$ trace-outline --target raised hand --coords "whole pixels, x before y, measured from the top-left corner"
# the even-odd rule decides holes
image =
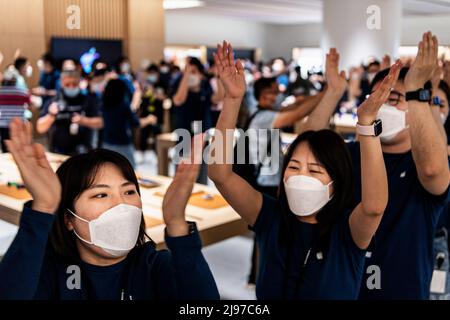
[[[240,60],[235,61],[232,46],[228,43],[225,40],[221,46],[220,43],[217,47],[217,53],[214,53],[215,65],[216,63],[218,76],[225,89],[225,98],[232,98],[234,99],[243,97],[245,93],[246,89],[246,85],[243,65]]]
[[[383,70],[389,68],[391,65],[391,58],[387,53],[383,58],[381,63],[380,66],[380,70]]]
[[[327,83],[329,89],[334,90],[343,94],[347,87],[347,83],[345,71],[339,72],[339,62],[340,56],[336,49],[337,48],[331,48],[329,52],[326,56],[326,65],[325,70]]]
[[[376,119],[380,107],[384,104],[397,81],[402,65],[401,61],[397,59],[397,62],[392,66],[388,75],[384,79],[381,84],[376,91],[373,92],[365,102],[361,104],[357,111],[358,117],[358,123],[361,125],[371,125]]]
[[[186,206],[191,194],[195,182],[199,174],[202,160],[204,141],[204,134],[198,134],[193,137],[190,159],[181,162],[178,166],[176,174],[165,195],[163,201],[163,217],[167,227],[167,231],[170,236],[182,236],[187,234],[188,228],[185,218],[185,212]]]
[[[431,81],[433,90],[434,90],[438,89],[440,81],[443,74],[443,68],[437,63],[434,70],[430,80]]]
[[[33,197],[33,202],[32,209],[38,211],[53,214],[58,208],[61,196],[61,185],[57,176],[54,172],[46,158],[44,147],[40,144],[33,143],[32,138],[32,125],[28,122],[24,122],[17,118],[11,120],[10,129],[10,139],[5,141],[7,148],[12,155],[19,169],[21,176],[26,188]]]
[[[418,47],[418,53],[415,60],[406,76],[405,81],[405,86],[407,91],[415,91],[419,89],[424,87],[424,85],[431,77],[434,71],[437,64],[438,56],[438,41],[435,35],[434,37],[431,32],[428,32],[423,35],[423,38]]]

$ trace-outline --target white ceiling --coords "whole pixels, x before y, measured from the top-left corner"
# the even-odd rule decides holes
[[[192,13],[229,16],[267,23],[282,24],[294,24],[320,22],[321,20],[322,0],[204,0],[205,6],[195,8],[171,10],[177,12]],[[404,13],[406,15],[423,15],[450,14],[450,0],[402,0]]]

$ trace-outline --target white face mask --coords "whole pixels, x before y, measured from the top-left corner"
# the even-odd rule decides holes
[[[378,113],[377,118],[382,121],[382,132],[380,136],[381,142],[387,142],[392,140],[402,131],[407,129],[406,122],[406,111],[399,110],[395,107],[391,106],[387,104],[383,104],[380,109]]]
[[[29,65],[26,70],[26,77],[28,77],[28,78],[32,76],[33,74],[33,67],[30,65]]]
[[[367,76],[368,82],[371,83],[372,83],[372,82],[376,75],[376,73],[368,73]]]
[[[162,66],[160,69],[160,72],[163,73],[168,73],[170,70],[170,68],[166,66]]]
[[[448,117],[448,116],[441,112],[440,115],[443,126],[446,122]]]
[[[138,238],[142,216],[142,210],[137,207],[125,204],[120,204],[106,211],[96,219],[89,221],[80,217],[68,209],[69,212],[79,219],[89,224],[90,242],[80,237],[74,229],[74,232],[77,237],[85,243],[92,244],[101,248],[106,252],[116,257],[120,257],[126,255],[131,249],[135,247]]]
[[[129,63],[123,63],[120,68],[122,73],[129,73],[131,69],[131,67]]]
[[[188,81],[188,85],[190,88],[197,87],[199,84],[200,86],[201,78],[201,77],[197,75],[189,75]]]
[[[301,175],[295,175],[286,180],[284,184],[289,207],[294,214],[298,216],[308,216],[314,214],[325,206],[331,199],[329,189],[330,185],[334,182],[325,185],[319,180],[312,177]]]

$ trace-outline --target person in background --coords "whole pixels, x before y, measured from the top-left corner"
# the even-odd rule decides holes
[[[285,163],[282,167],[278,193],[276,198],[260,192],[232,171],[227,155],[233,147],[233,140],[226,131],[234,130],[241,101],[245,91],[244,69],[240,61],[235,62],[231,46],[224,42],[216,55],[220,78],[225,88],[224,107],[217,124],[214,140],[220,133],[221,149],[215,150],[218,161],[209,165],[209,175],[222,195],[240,216],[255,230],[260,251],[260,270],[256,287],[257,299],[272,300],[357,299],[363,273],[365,251],[369,245],[379,225],[388,201],[387,178],[378,134],[366,132],[361,139],[361,150],[362,166],[357,169],[361,171],[364,197],[360,202],[353,201],[352,166],[348,151],[342,138],[331,130],[307,131],[297,137],[288,150]],[[359,110],[359,124],[367,130],[376,119],[377,112],[388,95],[390,87],[396,80],[401,66],[396,65],[380,87]]]
[[[172,99],[173,103],[172,113],[175,118],[175,129],[186,130],[192,134],[198,134],[202,132],[206,132],[213,127],[212,118],[212,109],[214,92],[205,74],[205,69],[203,64],[196,57],[190,57],[187,61],[185,72],[176,85],[176,92]],[[207,184],[207,164],[203,162],[198,180],[198,183]]]
[[[30,95],[28,91],[16,86],[16,78],[15,73],[10,70],[4,73],[0,88],[0,139],[1,151],[6,154],[7,150],[5,142],[9,137],[9,124],[14,117],[18,117],[24,119],[31,119],[31,111],[29,111],[30,102]],[[26,113],[30,113],[27,118]]]
[[[48,133],[49,139],[49,151],[57,153],[71,155],[85,152],[92,149],[91,140],[90,129],[99,129],[103,127],[103,121],[101,117],[100,112],[95,104],[88,104],[87,95],[81,92],[80,87],[80,74],[76,71],[63,71],[61,74],[61,88],[56,97],[50,101],[42,108],[40,116],[37,122],[37,132],[41,134]]]
[[[381,271],[374,277],[373,269],[365,269],[359,298],[363,300],[392,300],[405,299],[428,300],[430,295],[430,286],[434,266],[433,246],[438,220],[449,201],[449,183],[450,179],[447,146],[432,114],[428,99],[423,99],[431,96],[424,88],[425,83],[430,79],[436,65],[438,45],[436,37],[427,31],[423,36],[416,59],[411,68],[402,68],[399,77],[376,117],[383,121],[383,132],[380,137],[384,160],[388,175],[389,199],[387,207],[366,259],[366,268],[375,265]],[[313,130],[319,130],[327,127],[336,106],[330,103],[314,110],[308,119],[308,127]],[[355,168],[359,167],[361,163],[360,151],[361,145],[357,142],[347,143]],[[377,74],[371,84],[372,92],[382,86],[382,81],[389,73],[391,69],[385,69]],[[361,199],[361,174],[354,170],[356,199]],[[382,282],[374,281],[375,277]]]
[[[26,81],[25,79],[31,77],[33,73],[33,69],[28,60],[28,58],[24,57],[18,57],[14,62],[14,69],[16,80],[16,87],[24,90],[28,90],[28,86]]]
[[[192,133],[197,134],[200,126],[203,133],[212,127],[212,120],[211,111],[213,91],[205,75],[204,65],[196,57],[190,57],[187,62],[184,74],[176,86],[177,88],[175,95],[173,97],[174,110],[176,119],[175,129],[185,129]]]
[[[143,91],[143,97],[139,109],[139,118],[147,118],[150,114],[156,118],[156,124],[150,124],[140,129],[138,148],[139,152],[137,154],[140,159],[145,159],[145,152],[148,148],[148,140],[152,137],[154,142],[153,145],[156,151],[156,138],[158,134],[162,133],[162,127],[164,123],[164,116],[163,101],[168,97],[161,81],[159,67],[154,64],[148,67],[146,71],[146,82]]]
[[[289,85],[289,79],[288,72],[285,59],[283,58],[277,58],[272,61],[271,67],[272,71],[272,75],[276,78],[277,83],[279,87],[279,91],[284,94],[286,91]]]
[[[310,81],[306,79],[303,78],[301,72],[301,68],[300,66],[296,66],[294,70],[295,70],[295,80],[290,83],[287,89],[287,91],[288,95],[292,95],[296,97],[298,99],[303,99],[311,95],[315,95],[317,93],[314,87]]]
[[[433,250],[434,255],[434,265],[433,278],[440,279],[443,283],[445,277],[445,282],[439,290],[432,288],[430,295],[430,300],[450,300],[450,272],[449,249],[449,238],[448,234],[450,230],[450,207],[448,204],[439,218],[436,228]],[[432,96],[430,103],[436,124],[441,132],[442,137],[447,145],[448,151],[450,151],[449,132],[446,132],[444,125],[448,121],[450,94],[450,89],[447,83],[441,79],[442,73],[442,68],[437,64],[435,70],[430,80],[425,86],[426,89],[431,89]]]
[[[358,100],[361,102],[365,101],[366,96],[370,94],[370,89],[371,89],[370,85],[372,82],[375,76],[380,70],[381,69],[381,65],[379,61],[375,60],[375,61],[370,62],[367,67],[366,67],[361,79],[360,80],[360,96]]]
[[[170,70],[170,77],[168,91],[167,91],[169,96],[171,97],[176,93],[177,87],[178,84],[182,76],[183,75],[179,66],[172,64]]]
[[[42,56],[42,58],[38,62],[38,66],[40,70],[40,75],[39,86],[31,90],[34,95],[42,97],[42,105],[46,105],[50,99],[56,96],[57,89],[57,85],[60,78],[60,72],[56,68],[54,59],[51,54],[47,53]]]
[[[119,59],[117,63],[117,70],[119,75],[119,79],[123,81],[125,83],[130,100],[130,102],[135,92],[135,86],[133,85],[134,79],[134,77],[131,68],[131,64],[128,58],[129,57],[124,56],[120,58]]]
[[[108,80],[107,77],[108,70],[106,65],[102,65],[98,64],[94,69],[92,76],[89,82],[89,92],[87,96],[87,104],[94,107],[93,108],[99,111],[99,115],[100,117],[103,107],[103,94]],[[94,149],[102,146],[102,128],[96,128],[94,129],[90,129],[90,135],[91,145]]]
[[[115,151],[125,156],[134,168],[136,167],[134,155],[133,134],[132,129],[140,127],[144,127],[150,124],[156,124],[157,120],[155,116],[151,115],[141,119],[132,111],[130,103],[127,96],[127,89],[125,84],[122,80],[116,79],[112,79],[107,84],[103,96],[103,105],[102,114],[104,127],[103,128],[103,148]]]
[[[171,65],[167,62],[165,60],[161,60],[159,64],[159,72],[160,78],[159,76],[159,81],[163,89],[164,89],[167,93],[169,88],[171,79]]]
[[[217,73],[217,68],[213,62],[209,67],[208,76],[209,82],[213,90],[212,103],[212,110],[211,108],[212,115],[212,121],[213,127],[215,127],[223,105],[223,100],[224,90],[222,85],[218,78]]]
[[[169,250],[156,250],[156,244],[146,235],[139,184],[136,175],[127,159],[116,152],[100,149],[68,159],[54,172],[47,159],[42,145],[33,143],[31,125],[16,119],[11,123],[11,139],[6,143],[18,167],[26,188],[34,199],[25,204],[18,233],[0,264],[0,300],[149,300],[158,301],[220,299],[217,287],[208,265],[201,252],[201,241],[195,223],[186,221],[185,211],[199,168],[195,161],[202,144],[201,135],[194,140],[194,151],[190,162],[181,164],[163,199],[162,209],[165,225],[165,242]],[[75,266],[79,268],[79,286],[71,287],[73,273],[67,271]]]

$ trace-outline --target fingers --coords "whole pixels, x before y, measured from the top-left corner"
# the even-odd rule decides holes
[[[378,89],[371,95],[372,99],[383,102],[387,99],[394,86],[398,79],[401,69],[403,66],[400,60],[397,60],[396,62],[391,68],[389,72],[388,76],[385,77],[382,82]]]
[[[228,47],[227,49],[227,43],[224,39],[222,47],[222,56],[224,63],[224,64],[227,68],[228,65],[227,52]]]
[[[229,66],[235,66],[234,58],[234,54],[232,46],[229,43],[228,48],[228,60]]]
[[[39,166],[43,168],[52,169],[46,157],[45,151],[44,147],[40,144],[35,143],[32,146],[34,154],[34,155]]]
[[[236,66],[237,72],[238,74],[243,75],[244,73],[244,67],[241,60],[239,58],[236,62]]]

